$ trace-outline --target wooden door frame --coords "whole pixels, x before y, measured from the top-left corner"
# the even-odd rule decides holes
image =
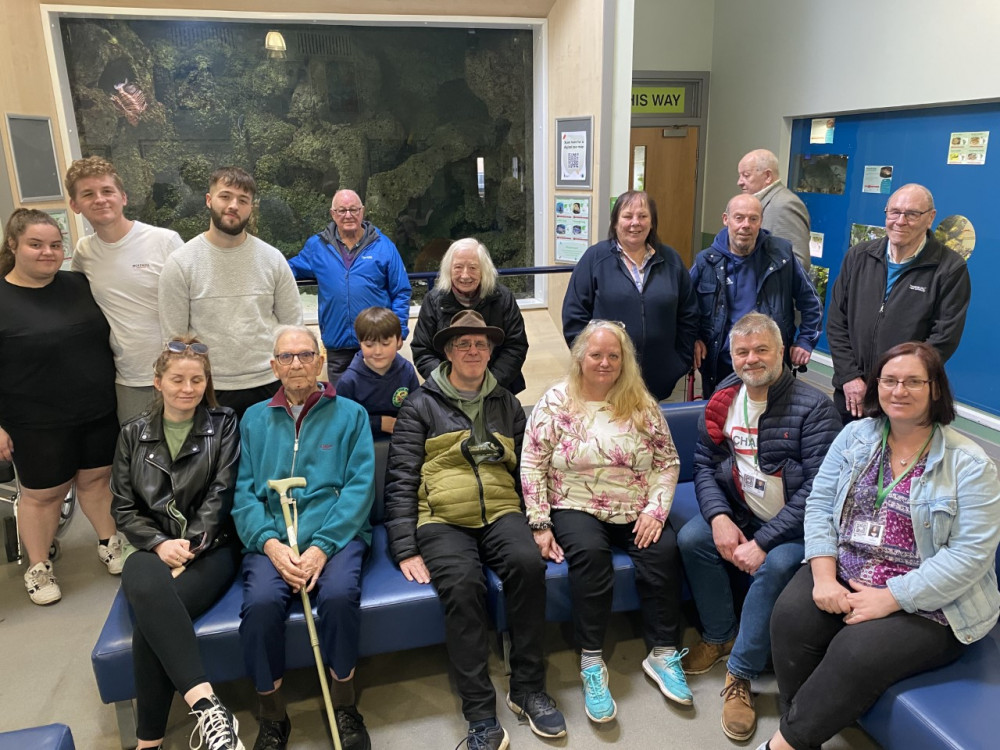
[[[633,71],[632,85],[689,85],[689,95],[693,95],[694,100],[684,115],[652,114],[632,114],[630,128],[689,126],[699,127],[695,201],[692,234],[692,255],[696,256],[703,247],[702,230],[706,152],[708,96],[710,73],[706,71],[693,72],[689,71],[678,72],[664,71]],[[628,178],[631,187],[631,173]]]

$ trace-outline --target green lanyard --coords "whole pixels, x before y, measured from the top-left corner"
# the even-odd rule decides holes
[[[748,391],[745,391],[744,408],[745,425],[749,439],[751,428],[749,421],[748,408]],[[758,437],[755,442],[754,457],[754,463],[756,468],[759,468],[758,458],[759,450],[759,429],[758,431]]]
[[[884,476],[885,453],[887,445],[887,440],[890,426],[887,420],[882,430],[882,439],[881,443],[882,451],[882,455],[879,463],[878,486],[876,500],[874,507],[876,514],[886,498],[902,479],[909,475],[913,470],[918,462],[921,455],[928,445],[936,429],[936,424],[917,453],[914,460],[906,471],[901,474],[887,487],[883,488]]]

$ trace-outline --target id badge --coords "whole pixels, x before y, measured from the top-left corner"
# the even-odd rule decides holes
[[[851,535],[851,542],[858,544],[870,546],[881,546],[885,531],[885,524],[872,520],[858,520],[854,522]]]
[[[765,493],[766,484],[764,475],[758,472],[751,470],[741,471],[740,476],[741,486],[744,493],[762,499]]]

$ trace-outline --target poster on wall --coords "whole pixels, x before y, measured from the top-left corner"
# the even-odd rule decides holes
[[[823,253],[824,235],[823,233],[815,232],[810,232],[810,238],[809,242],[810,256],[813,258],[822,258]]]
[[[590,210],[591,200],[589,196],[564,196],[555,197],[555,261],[560,262],[576,263],[590,245]]]
[[[816,118],[811,120],[810,139],[810,144],[831,144],[834,142],[835,118]]]
[[[592,189],[593,137],[593,117],[581,117],[579,118],[556,118],[556,152],[557,156],[556,173],[556,188],[578,188]]]
[[[866,165],[864,171],[862,192],[869,193],[883,194],[887,195],[891,193],[891,188],[893,167],[888,165]]]
[[[976,131],[974,132],[953,132],[950,136],[947,161],[947,165],[985,165],[989,134],[989,131]]]

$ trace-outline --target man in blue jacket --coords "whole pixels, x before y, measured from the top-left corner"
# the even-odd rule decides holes
[[[360,346],[353,329],[354,320],[363,309],[374,306],[390,308],[400,319],[403,341],[408,337],[408,322],[411,288],[405,266],[393,242],[364,218],[364,208],[358,195],[353,190],[340,190],[334,195],[330,212],[332,220],[324,230],[308,239],[299,254],[288,261],[296,280],[315,280],[319,291],[319,322],[323,343],[327,351],[327,372],[330,383],[334,385],[353,359]]]
[[[760,201],[752,195],[740,194],[730,200],[722,217],[724,225],[711,246],[699,253],[690,272],[699,306],[699,335],[694,347],[694,363],[701,371],[704,397],[708,399],[719,382],[734,371],[727,336],[734,323],[749,312],[761,312],[772,318],[778,325],[786,352],[786,364],[799,367],[807,364],[821,331],[823,305],[800,263],[795,259],[790,242],[761,229],[762,210]],[[796,309],[802,318],[796,332],[795,316]]]
[[[735,372],[723,381],[707,403],[695,452],[695,490],[701,513],[685,524],[678,534],[678,545],[703,628],[702,639],[681,662],[686,674],[702,674],[729,656],[721,724],[726,735],[739,742],[751,738],[757,723],[750,682],[765,670],[770,654],[769,622],[776,599],[803,561],[804,507],[814,478],[842,423],[830,399],[817,389],[793,377],[783,363],[782,334],[775,322],[764,314],[751,313],[736,322],[728,336]],[[752,577],[739,620],[736,616],[729,575],[731,565]]]
[[[241,421],[241,455],[232,515],[246,552],[242,566],[243,592],[240,638],[246,668],[258,694],[261,724],[254,750],[284,750],[291,728],[281,687],[285,665],[285,622],[288,610],[302,586],[312,593],[318,613],[317,627],[322,657],[332,676],[330,691],[338,730],[345,750],[370,750],[370,740],[355,701],[354,676],[360,629],[360,576],[363,559],[371,538],[369,515],[373,503],[374,449],[367,413],[358,403],[337,396],[330,384],[317,381],[324,365],[317,338],[308,328],[288,325],[277,330],[271,365],[282,386],[273,398],[250,407]],[[277,492],[267,486],[268,480],[304,476],[308,486],[294,491],[298,514],[298,556],[291,548]]]

